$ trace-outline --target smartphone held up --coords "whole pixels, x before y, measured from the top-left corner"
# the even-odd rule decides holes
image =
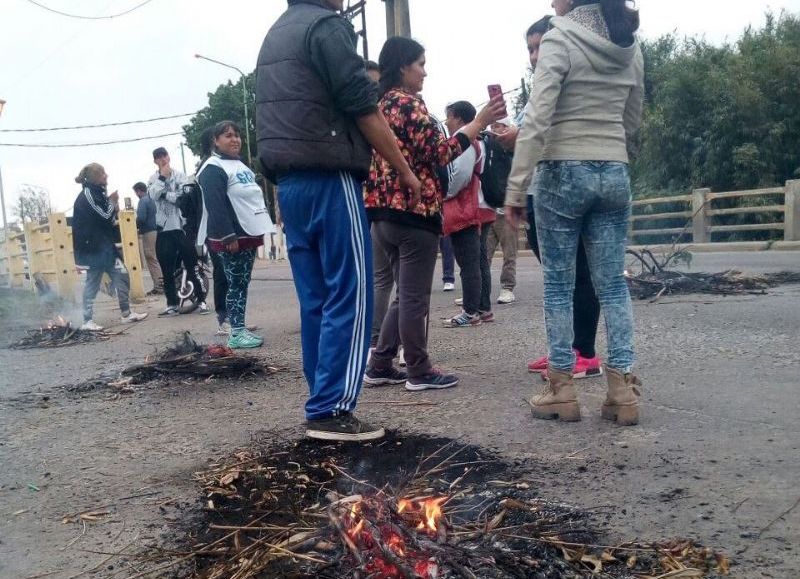
[[[501,85],[497,84],[492,84],[487,86],[488,93],[490,100],[496,97],[503,97],[503,91]],[[507,109],[504,109],[504,115],[507,116]]]

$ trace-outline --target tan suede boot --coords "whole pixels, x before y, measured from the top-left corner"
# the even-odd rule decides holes
[[[605,367],[607,377],[608,389],[607,397],[602,407],[601,415],[603,419],[614,421],[623,426],[637,425],[639,421],[639,400],[640,392],[638,388],[642,383],[637,377],[630,373],[624,375],[621,371],[607,367]]]
[[[573,382],[572,373],[559,370],[549,367],[547,374],[547,384],[542,393],[533,397],[530,401],[532,415],[536,418],[545,419],[557,419],[568,422],[581,421],[581,415]]]

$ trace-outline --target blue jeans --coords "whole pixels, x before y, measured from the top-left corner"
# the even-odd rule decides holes
[[[631,210],[631,188],[627,164],[615,162],[575,161],[548,161],[539,164],[536,178],[534,202],[536,223],[544,273],[544,297],[545,317],[549,346],[550,366],[560,370],[571,371],[574,365],[573,296],[576,272],[576,257],[579,240],[583,239],[593,284],[604,314],[608,344],[608,367],[628,373],[634,363],[632,303],[624,274],[626,236]]]

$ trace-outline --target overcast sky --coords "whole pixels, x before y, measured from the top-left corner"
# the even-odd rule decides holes
[[[131,14],[112,20],[78,20],[50,13],[25,0],[0,0],[0,98],[8,101],[0,121],[0,129],[35,128],[117,122],[194,112],[207,104],[207,93],[237,75],[232,71],[192,57],[196,52],[252,71],[263,36],[287,4],[282,0],[193,0],[154,0]],[[487,84],[500,83],[507,90],[517,86],[528,62],[523,36],[528,25],[551,11],[549,0],[410,0],[413,35],[426,46],[429,76],[423,93],[431,110],[440,115],[446,102],[462,99],[483,101]],[[48,188],[56,210],[69,210],[78,190],[73,178],[87,162],[99,162],[107,168],[110,190],[119,189],[122,197],[131,195],[131,184],[146,179],[155,170],[150,153],[155,146],[167,146],[176,167],[181,168],[180,136],[133,143],[71,149],[19,148],[0,146],[0,158],[8,213],[21,184],[30,183]],[[711,42],[735,41],[747,25],[762,26],[766,10],[800,12],[800,0],[639,0],[643,37],[652,38],[674,31],[681,35],[703,35]],[[0,133],[0,143],[82,143],[149,136],[177,132],[187,118],[105,129],[38,133]],[[54,9],[90,16],[116,14],[139,4],[141,0],[37,0]],[[385,39],[384,4],[378,0],[368,0],[370,55],[375,60]],[[196,160],[187,156],[186,163],[190,173]]]

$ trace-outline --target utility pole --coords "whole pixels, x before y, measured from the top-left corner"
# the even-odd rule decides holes
[[[411,30],[409,6],[409,0],[394,0],[394,6],[395,35],[410,38],[411,36]]]
[[[184,148],[184,144],[182,141],[180,144],[181,157],[183,170],[184,175],[187,175],[185,158]]]
[[[384,0],[386,8],[387,37],[397,36],[410,37],[411,35],[409,0]]]
[[[2,176],[2,172],[0,170],[0,206],[2,206],[3,230],[4,236],[4,240],[8,240],[8,227],[6,211],[5,204],[3,184]],[[1,116],[6,101],[0,98],[0,114]]]

